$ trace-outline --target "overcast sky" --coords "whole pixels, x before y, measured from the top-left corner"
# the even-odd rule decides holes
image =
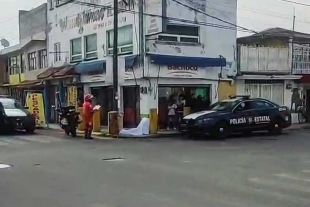
[[[305,6],[289,3],[279,0],[238,0],[238,25],[257,31],[260,31],[267,28],[276,27],[281,27],[289,29],[292,29],[293,16],[294,6],[296,10],[296,30],[303,32],[310,33],[310,6]],[[47,1],[45,0],[0,0],[1,5],[0,8],[0,38],[5,38],[13,44],[18,44],[18,10],[29,10]],[[291,0],[298,2],[310,5],[310,0]],[[244,33],[238,32],[239,36],[249,35],[249,33]],[[233,0],[222,0],[221,2],[235,1]],[[208,0],[212,2],[219,2],[215,0]]]

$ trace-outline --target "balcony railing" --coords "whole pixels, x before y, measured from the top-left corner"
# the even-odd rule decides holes
[[[244,45],[240,45],[239,48],[240,68],[240,72],[246,73],[289,73],[291,66],[291,58],[290,51],[288,47],[259,47]]]
[[[310,74],[310,48],[309,46],[294,44],[293,59],[293,68],[292,73],[295,74],[301,74],[299,75],[306,74]]]

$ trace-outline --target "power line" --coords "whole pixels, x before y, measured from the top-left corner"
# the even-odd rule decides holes
[[[280,1],[294,4],[303,6],[310,7],[310,4],[302,3],[296,1],[288,0],[278,0],[276,1]]]
[[[177,18],[163,16],[161,15],[157,15],[153,14],[143,13],[143,15],[149,16],[162,18],[165,19],[172,20],[180,22],[187,23],[194,25],[198,25],[212,27],[224,29],[242,31],[246,31],[252,33],[257,33],[252,30],[240,28],[235,26],[234,27],[223,25],[216,24],[212,23],[202,22],[198,22],[190,20]],[[107,6],[91,3],[77,1],[76,0],[69,3],[73,4],[82,5],[92,7],[96,7],[108,9],[113,9],[113,7],[111,6]],[[129,13],[138,14],[139,12],[123,9],[118,9],[118,11]]]
[[[12,17],[8,19],[1,21],[0,24],[6,23],[7,22],[18,17],[19,16],[15,16],[13,17]]]
[[[188,8],[192,10],[205,15],[209,17],[225,23],[231,25],[242,29],[245,30],[249,31],[253,33],[259,33],[257,32],[256,31],[245,28],[246,27],[239,26],[235,24],[222,19],[214,16],[212,15],[207,14],[207,13],[193,7],[187,5],[183,3],[176,0],[171,0],[174,1],[176,3]]]
[[[242,7],[238,6],[238,10],[244,10],[242,11],[252,12],[269,16],[290,20],[293,18],[291,17],[283,15],[285,14],[275,13],[276,12],[270,13],[265,11],[261,11],[250,8]],[[211,1],[207,1],[211,4],[214,4],[224,6],[230,8],[236,8],[228,4],[224,4],[216,2]],[[306,24],[310,24],[310,21],[309,21],[299,18],[296,17],[296,22],[304,23]],[[224,13],[220,10],[216,8],[212,7],[209,6],[211,5],[206,6],[212,9],[216,10],[221,13],[223,14]],[[256,21],[256,22],[264,24],[264,23]],[[274,0],[277,1],[279,0]]]

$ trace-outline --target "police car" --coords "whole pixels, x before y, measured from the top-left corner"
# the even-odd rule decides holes
[[[256,131],[268,130],[272,134],[281,134],[283,129],[289,127],[291,124],[291,113],[288,107],[279,105],[268,100],[260,98],[250,98],[250,96],[233,96],[229,99],[220,101],[210,106],[209,110],[193,113],[186,116],[182,119],[179,127],[180,131],[186,133],[191,137],[198,135],[208,134],[220,139],[223,139],[227,137],[232,133],[236,132],[249,133]]]

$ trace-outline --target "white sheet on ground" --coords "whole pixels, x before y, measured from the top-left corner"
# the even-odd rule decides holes
[[[120,131],[120,135],[138,136],[147,135],[149,134],[149,124],[150,126],[149,118],[142,118],[141,122],[139,124],[136,128],[127,129],[123,129]]]

